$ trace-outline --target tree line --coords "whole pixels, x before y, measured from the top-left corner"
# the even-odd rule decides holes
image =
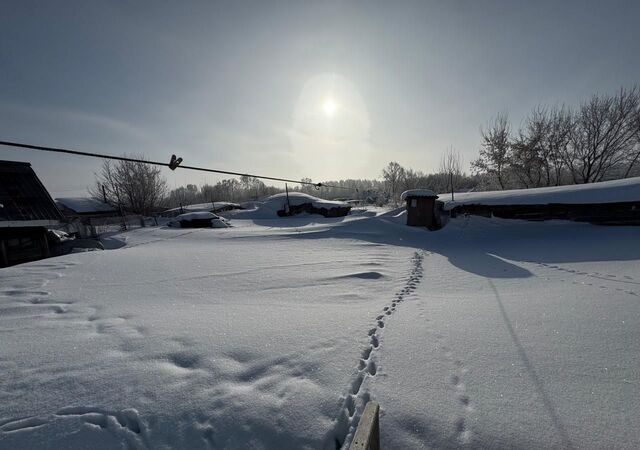
[[[481,146],[479,158],[472,162],[472,169],[475,173],[487,175],[492,183],[488,188],[506,189],[511,188],[527,188],[589,183],[640,175],[640,91],[636,85],[631,88],[622,88],[615,94],[594,95],[575,108],[564,106],[538,106],[527,116],[518,130],[514,131],[506,113],[499,114],[481,129]]]
[[[401,191],[425,187],[438,194],[456,192],[538,187],[588,183],[640,175],[640,88],[634,87],[621,89],[613,95],[603,94],[594,95],[574,108],[564,106],[538,106],[525,118],[518,129],[514,130],[506,113],[498,114],[480,129],[481,143],[478,158],[471,162],[471,175],[464,173],[462,155],[451,147],[442,153],[439,167],[432,174],[404,167],[395,161],[388,163],[381,172],[381,179],[354,179],[325,181],[334,187],[316,187],[309,185],[289,186],[289,190],[302,192],[328,199],[356,199],[371,203],[383,204],[389,202],[398,203]],[[88,190],[92,196],[139,214],[147,215],[159,210],[184,205],[217,201],[242,202],[258,199],[284,191],[282,187],[269,186],[257,178],[245,176],[220,180],[215,184],[189,184],[170,190],[158,167],[138,162],[105,160],[96,178],[96,184]],[[302,178],[302,182],[313,182],[308,178]]]

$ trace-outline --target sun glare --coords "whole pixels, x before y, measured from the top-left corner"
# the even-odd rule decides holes
[[[338,109],[338,105],[334,99],[330,97],[329,97],[324,100],[324,101],[322,105],[322,109],[324,113],[327,117],[333,117]]]

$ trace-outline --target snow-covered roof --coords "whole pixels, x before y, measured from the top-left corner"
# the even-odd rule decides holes
[[[609,181],[597,183],[528,189],[462,193],[456,193],[454,202],[450,200],[445,202],[445,209],[449,210],[460,205],[532,205],[555,204],[579,204],[602,203],[635,202],[640,201],[640,177]]]
[[[288,194],[289,200],[289,205],[294,206],[310,203],[317,208],[327,208],[327,209],[335,207],[350,207],[351,205],[345,202],[339,201],[331,201],[318,198],[304,193],[296,192],[291,192]],[[266,198],[263,202],[264,205],[278,211],[283,208],[287,201],[287,193],[279,193]]]
[[[437,198],[439,196],[432,191],[427,189],[411,189],[413,190],[408,190],[403,192],[401,195],[401,199],[403,202],[406,198],[411,197],[433,197]]]
[[[113,212],[117,210],[110,205],[94,198],[82,197],[73,197],[69,198],[56,198],[55,200],[58,205],[76,212],[77,213],[84,213]]]
[[[190,212],[205,211],[213,211],[230,206],[239,209],[240,205],[236,203],[226,202],[207,202],[203,203],[187,205],[170,209],[164,211],[163,214],[169,214],[173,212],[177,212],[181,210]]]
[[[202,211],[197,212],[185,213],[175,217],[172,221],[168,223],[168,226],[173,227],[180,227],[182,221],[188,222],[194,220],[209,220],[212,228],[225,228],[230,227],[226,221],[226,220],[217,215],[210,212]]]
[[[176,216],[174,220],[179,221],[186,220],[184,221],[192,220],[215,219],[220,217],[210,212],[190,212],[192,213],[187,213]]]

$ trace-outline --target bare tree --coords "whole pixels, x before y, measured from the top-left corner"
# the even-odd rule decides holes
[[[398,163],[392,160],[383,171],[382,174],[394,202],[397,206],[398,197],[399,193],[399,189],[403,184],[405,177],[405,169]]]
[[[640,90],[635,86],[630,89],[621,88],[615,96],[603,95],[595,95],[582,104],[575,117],[575,123],[571,134],[570,145],[565,155],[565,161],[570,170],[574,183],[588,183],[602,181],[613,168],[627,164],[633,165],[638,157],[629,159],[637,142],[637,128],[636,123],[640,99]]]
[[[632,149],[629,153],[626,163],[627,163],[627,167],[624,174],[624,178],[629,177],[632,171],[638,162],[640,157],[640,106],[638,106],[635,114],[635,118],[633,121],[633,126],[635,130],[635,143]]]
[[[313,182],[311,178],[302,178],[301,181],[306,184],[301,184],[299,187],[300,191],[307,194],[313,195],[315,190],[315,187],[311,185],[305,183],[311,183]]]
[[[96,185],[88,190],[94,198],[103,198],[103,193],[109,203],[121,206],[137,214],[148,215],[163,201],[167,190],[166,182],[161,176],[160,168],[141,162],[104,160],[100,172],[96,174]]]
[[[567,108],[564,105],[559,108],[552,108],[547,117],[548,122],[547,133],[543,141],[543,152],[542,156],[546,161],[546,166],[548,186],[553,185],[557,186],[562,185],[566,166],[564,159],[570,140],[572,129],[574,123],[571,110]]]
[[[548,130],[549,124],[547,112],[543,107],[537,107],[526,119],[524,125],[518,132],[518,136],[513,139],[509,160],[509,165],[512,173],[518,180],[520,184],[526,188],[539,187],[543,185],[548,185],[548,176],[545,184],[545,174],[549,173],[547,161],[544,157],[545,152],[544,143]]]
[[[463,159],[460,153],[454,147],[449,147],[443,154],[441,157],[439,173],[446,175],[447,184],[451,193],[451,199],[454,200],[454,192],[458,185],[463,175],[462,171]]]
[[[480,156],[476,161],[472,162],[472,166],[476,172],[484,172],[495,177],[501,189],[505,189],[506,185],[506,170],[509,164],[510,140],[510,125],[506,114],[499,114],[493,121],[489,123],[486,129],[481,128],[482,142],[482,146],[480,150]]]

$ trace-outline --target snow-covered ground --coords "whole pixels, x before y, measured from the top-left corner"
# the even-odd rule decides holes
[[[233,229],[195,229],[145,228],[108,237],[112,244],[126,240],[126,245],[114,250],[70,255],[0,270],[0,448],[127,448],[332,448],[347,443],[366,400],[373,398],[381,403],[382,448],[637,448],[640,441],[640,230],[632,227],[604,227],[568,222],[525,222],[473,217],[454,219],[437,233],[403,226],[403,214],[371,212],[333,219],[314,217],[232,220]]]

